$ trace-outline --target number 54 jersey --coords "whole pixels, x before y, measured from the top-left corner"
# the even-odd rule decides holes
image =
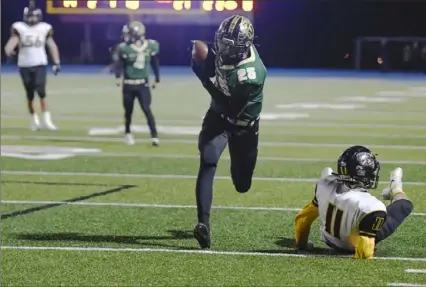
[[[341,183],[336,175],[330,175],[318,181],[316,189],[316,194],[313,203],[317,205],[321,222],[320,233],[321,231],[321,239],[327,244],[332,247],[353,252],[355,236],[361,236],[374,237],[376,233],[381,227],[384,222],[386,215],[386,205],[364,189],[349,189],[345,184]]]

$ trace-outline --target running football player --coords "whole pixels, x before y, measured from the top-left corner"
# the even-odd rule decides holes
[[[125,142],[130,145],[134,145],[135,141],[130,128],[135,99],[137,98],[142,110],[145,114],[151,135],[151,141],[153,146],[159,146],[159,141],[154,116],[151,110],[151,89],[160,82],[159,67],[159,45],[158,41],[145,39],[146,28],[141,22],[133,21],[124,26],[122,31],[123,41],[113,51],[113,58],[115,70],[115,74],[118,86],[122,86],[123,100],[123,104],[125,112]],[[149,83],[150,67],[151,65],[155,78],[155,84],[150,87]]]
[[[231,161],[231,177],[236,190],[240,193],[246,193],[251,187],[254,170],[256,165],[258,149],[259,117],[262,109],[263,95],[263,89],[266,76],[266,69],[253,43],[254,37],[254,28],[249,19],[239,15],[235,15],[224,20],[220,25],[215,36],[214,47],[210,47],[206,59],[200,64],[193,60],[192,65],[193,70],[211,97],[211,104],[204,118],[199,136],[198,145],[200,153],[200,163],[196,187],[196,197],[198,217],[198,223],[194,229],[194,235],[201,248],[210,248],[211,244],[210,231],[210,212],[212,203],[213,181],[219,159],[228,143]],[[215,78],[214,83],[209,78]]]
[[[402,168],[396,168],[391,174],[390,185],[381,192],[382,199],[390,200],[390,204],[386,207],[381,201],[369,193],[368,190],[377,188],[379,176],[380,165],[375,156],[370,150],[362,146],[354,146],[349,148],[339,157],[337,165],[338,173],[333,173],[331,168],[325,168],[322,173],[322,178],[317,182],[314,199],[301,211],[295,217],[295,241],[298,249],[309,251],[312,247],[308,240],[311,224],[319,215],[321,222],[321,239],[329,246],[337,250],[353,253],[356,259],[369,259],[373,257],[376,244],[391,236],[412,211],[413,205],[402,188]]]
[[[13,57],[15,54],[15,49],[19,44],[18,61],[18,65],[20,73],[26,93],[28,110],[31,116],[31,129],[35,131],[40,129],[40,121],[33,104],[35,93],[37,93],[40,99],[41,109],[43,116],[43,121],[44,127],[50,130],[56,130],[57,128],[52,122],[46,99],[46,79],[48,59],[45,46],[47,45],[54,64],[52,69],[56,76],[60,70],[60,63],[59,50],[53,38],[53,29],[51,25],[42,21],[42,12],[31,3],[23,11],[24,21],[15,22],[12,26],[12,34],[4,49],[7,57]]]

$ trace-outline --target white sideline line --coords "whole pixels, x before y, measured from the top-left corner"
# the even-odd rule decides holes
[[[196,250],[169,249],[151,248],[113,248],[91,247],[60,247],[38,246],[1,246],[1,249],[6,250],[22,250],[45,251],[51,250],[56,251],[69,251],[102,252],[140,252],[163,253],[179,253],[190,254],[213,255],[249,256],[274,257],[293,257],[310,258],[314,257],[323,258],[338,258],[336,257],[348,258],[353,257],[349,255],[324,255],[302,254],[280,253],[247,252],[228,251]],[[426,262],[426,258],[389,257],[372,257],[376,260],[399,261]]]
[[[74,172],[60,172],[38,171],[29,171],[7,170],[1,170],[0,174],[9,175],[28,175],[51,176],[72,176],[103,177],[117,177],[140,178],[150,178],[173,179],[195,179],[198,177],[194,175],[182,175],[160,174],[135,174],[113,173],[96,173]],[[292,182],[317,182],[319,178],[290,178],[260,177],[253,177],[253,180],[262,181]],[[426,186],[426,182],[404,182],[404,185],[421,186]],[[227,180],[232,179],[228,176],[216,176],[215,179],[222,180]],[[388,184],[388,181],[381,181],[380,184]]]
[[[426,130],[426,125],[412,125],[380,124],[368,124],[346,123],[322,122],[311,122],[279,121],[275,122],[271,121],[262,121],[262,126],[283,126],[306,127],[321,127],[354,128],[358,128],[377,129],[381,128],[386,129],[395,129]],[[61,120],[81,122],[82,121],[92,121],[106,123],[106,122],[113,123],[122,123],[122,121],[117,114],[117,119],[113,119],[106,117],[97,117],[83,116],[79,117],[67,116],[59,116],[54,118]],[[160,120],[160,119],[156,121],[159,123],[165,123],[180,124],[184,123],[191,124],[201,124],[201,120],[188,120],[170,119]],[[26,117],[13,115],[1,115],[1,118],[10,119],[27,119]]]
[[[405,269],[405,272],[408,273],[417,273],[426,274],[426,269]]]
[[[126,207],[149,208],[178,209],[193,209],[198,208],[194,205],[179,205],[157,204],[135,203],[130,203],[88,202],[81,201],[79,202],[48,201],[17,200],[0,200],[1,204],[14,204],[37,205],[62,204],[65,205],[90,206],[96,206],[100,207],[104,206],[111,207]],[[292,212],[297,212],[301,210],[301,208],[279,207],[261,207],[239,206],[212,206],[212,209],[223,210],[250,211],[269,211]],[[426,213],[412,213],[411,216],[426,216]]]
[[[422,284],[410,283],[388,283],[387,286],[392,286],[399,287],[397,286],[404,287],[426,287],[426,285]]]
[[[124,140],[120,137],[84,137],[62,136],[31,136],[9,135],[1,135],[0,139],[13,139],[17,140],[21,139],[44,140],[67,140],[74,141],[97,142],[121,142]],[[342,148],[346,148],[351,144],[329,143],[321,143],[299,142],[273,142],[261,141],[258,146],[281,147],[302,147],[315,148],[319,147]],[[381,149],[400,150],[426,150],[426,146],[397,145],[386,145],[368,144],[364,144],[371,148]],[[169,139],[164,139],[161,141],[171,143],[192,144],[196,145],[199,141],[195,140]],[[135,142],[150,142],[150,139],[140,139]]]

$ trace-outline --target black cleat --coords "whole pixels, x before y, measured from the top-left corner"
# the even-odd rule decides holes
[[[211,244],[210,231],[208,227],[206,225],[202,223],[199,223],[195,226],[194,231],[194,236],[197,241],[202,249],[210,248]]]

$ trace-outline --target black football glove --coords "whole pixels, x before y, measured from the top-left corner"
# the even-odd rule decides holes
[[[157,79],[156,78],[155,83],[152,84],[151,88],[154,89],[157,87],[160,82],[160,81],[161,80]]]

